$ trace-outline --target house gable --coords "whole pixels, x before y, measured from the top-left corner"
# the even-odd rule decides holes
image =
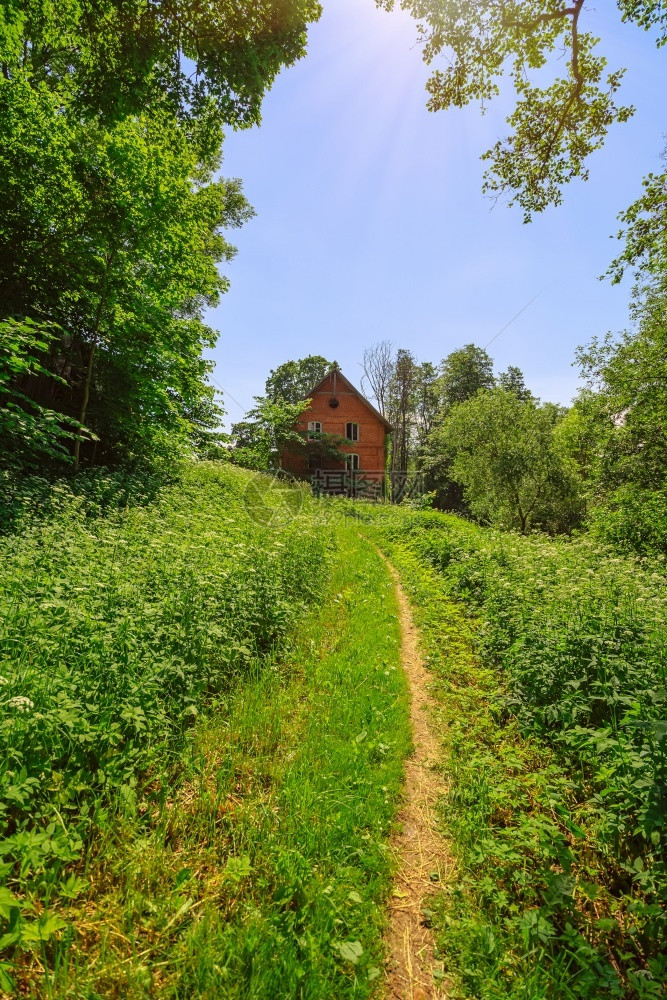
[[[375,417],[384,424],[387,434],[394,429],[389,422],[338,369],[331,369],[321,381],[314,386],[303,399],[312,398],[317,392],[325,392],[336,398],[342,393],[351,393],[366,406]]]
[[[332,369],[311,389],[306,398],[311,400],[310,408],[304,410],[297,421],[296,428],[307,438],[308,430],[346,440],[339,448],[348,454],[351,467],[383,474],[386,464],[386,447],[387,435],[392,429],[389,423],[348,379],[337,369]],[[296,474],[304,474],[316,468],[335,470],[344,469],[345,463],[340,460],[319,459],[306,449],[287,449],[282,458],[282,467]]]

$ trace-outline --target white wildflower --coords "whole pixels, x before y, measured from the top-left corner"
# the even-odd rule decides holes
[[[34,704],[32,700],[24,696],[13,696],[8,702],[8,707],[14,708],[21,712],[27,712],[34,708]]]
[[[8,679],[3,676],[0,675],[0,686],[8,684]]]

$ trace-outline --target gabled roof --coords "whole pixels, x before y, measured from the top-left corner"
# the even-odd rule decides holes
[[[388,431],[392,431],[394,428],[390,423],[362,394],[342,373],[339,368],[331,368],[325,375],[308,393],[303,399],[311,398],[313,394],[324,385],[331,375],[335,374],[337,379],[340,379],[345,386],[361,401],[365,404],[368,409],[384,424]]]

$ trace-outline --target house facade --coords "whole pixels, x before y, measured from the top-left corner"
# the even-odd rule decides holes
[[[327,482],[336,484],[336,474],[341,482],[364,478],[383,485],[387,459],[387,439],[392,429],[389,423],[338,369],[333,369],[307,394],[312,405],[302,413],[295,428],[304,436],[304,448],[289,448],[283,453],[281,463],[283,469],[297,476],[312,478],[315,483],[319,479],[327,490]],[[329,434],[333,445],[335,439],[335,450],[346,454],[344,460],[337,456],[327,457],[334,449],[324,446]]]

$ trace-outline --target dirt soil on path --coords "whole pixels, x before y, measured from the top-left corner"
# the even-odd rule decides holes
[[[411,721],[414,751],[406,763],[403,804],[398,816],[399,831],[391,843],[399,864],[390,906],[390,922],[385,937],[387,958],[386,1000],[445,1000],[449,995],[446,981],[433,978],[440,967],[434,956],[434,938],[423,911],[428,909],[430,896],[452,877],[453,863],[446,843],[437,830],[434,808],[437,801],[447,790],[436,770],[441,751],[429,717],[434,704],[428,688],[432,678],[424,665],[419,646],[419,634],[414,624],[410,606],[394,567],[385,559],[396,586],[402,635],[402,664],[409,683],[411,699]]]

